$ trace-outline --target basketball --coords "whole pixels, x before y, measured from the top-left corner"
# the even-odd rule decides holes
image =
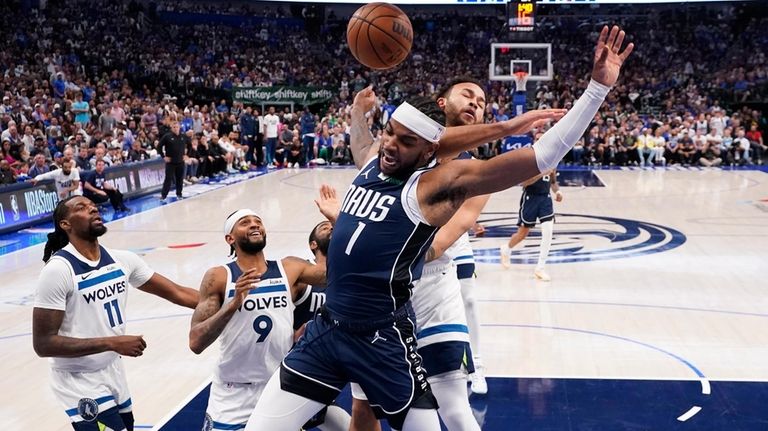
[[[393,68],[402,62],[410,52],[413,40],[413,32],[411,23],[407,15],[400,9],[392,4],[384,3],[369,3],[359,8],[350,19],[347,29],[347,41],[352,54],[360,63],[372,69],[381,70]]]

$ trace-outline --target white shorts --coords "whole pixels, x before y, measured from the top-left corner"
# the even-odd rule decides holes
[[[455,265],[450,264],[441,266],[425,266],[421,279],[414,283],[414,287],[411,302],[416,318],[416,330],[418,349],[431,344],[449,341],[456,341],[469,342],[466,316],[460,283],[457,277]]]
[[[51,369],[52,389],[55,395],[64,406],[66,412],[72,422],[91,421],[100,413],[118,405],[119,413],[124,413],[132,411],[132,403],[121,358],[117,358],[103,369],[93,372],[74,372]]]
[[[214,380],[211,385],[210,393],[203,431],[241,429],[236,427],[240,426],[244,429],[247,422],[257,403],[266,384],[246,383],[224,383]]]

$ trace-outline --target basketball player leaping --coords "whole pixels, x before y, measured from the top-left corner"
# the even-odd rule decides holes
[[[441,147],[439,141],[444,131],[444,114],[435,102],[421,98],[400,105],[392,115],[378,149],[352,142],[355,159],[367,161],[345,195],[329,249],[327,299],[323,312],[307,326],[305,334],[269,381],[248,422],[246,430],[295,430],[323,406],[333,400],[348,381],[358,382],[370,399],[372,407],[384,415],[395,429],[427,431],[440,429],[435,402],[416,351],[414,327],[407,305],[413,281],[420,277],[424,257],[437,229],[448,222],[464,201],[471,197],[500,191],[554,168],[584,132],[618,77],[621,65],[632,51],[632,43],[621,53],[624,34],[617,26],[609,31],[606,26],[598,39],[591,83],[569,113],[546,133],[533,147],[510,152],[487,161],[453,160],[437,165],[434,158],[455,152],[456,148]]]
[[[130,285],[185,307],[194,308],[198,301],[198,291],[180,286],[155,272],[135,254],[127,251],[108,249],[99,245],[98,238],[107,232],[96,206],[90,199],[75,195],[59,202],[53,212],[55,231],[48,235],[43,261],[47,262],[39,276],[33,312],[33,344],[35,352],[42,357],[51,357],[52,390],[65,408],[74,429],[79,431],[120,430],[133,430],[132,404],[121,356],[141,356],[147,345],[142,336],[126,335],[126,304]]]
[[[199,354],[221,336],[220,356],[214,375],[203,429],[218,430],[243,429],[268,380],[294,343],[294,302],[300,298],[306,285],[325,285],[325,265],[315,265],[297,257],[287,257],[277,261],[267,260],[263,251],[266,245],[266,230],[259,216],[253,210],[241,209],[230,215],[224,223],[224,237],[236,259],[226,265],[213,267],[207,271],[201,283],[200,302],[192,318],[189,340],[191,350]],[[325,426],[322,430],[347,431],[349,424],[349,415],[338,423]]]
[[[513,234],[506,245],[500,246],[501,263],[506,268],[510,268],[510,250],[525,239],[538,220],[541,225],[541,242],[537,266],[534,271],[534,276],[540,281],[551,281],[550,277],[545,270],[545,264],[551,246],[553,235],[553,229],[555,218],[551,192],[555,193],[555,200],[560,203],[563,198],[556,180],[557,174],[555,169],[545,174],[541,174],[522,183],[523,191],[521,195],[518,224],[518,231]]]
[[[439,406],[439,415],[449,430],[478,430],[478,425],[472,414],[464,389],[466,374],[470,372],[473,393],[488,393],[479,353],[479,320],[474,299],[474,260],[467,232],[474,224],[488,200],[488,194],[471,198],[464,202],[451,221],[442,227],[436,236],[427,255],[422,277],[414,286],[412,301],[417,327],[418,352],[424,361],[427,377]],[[446,114],[447,128],[481,123],[485,105],[485,93],[481,83],[469,77],[460,77],[451,81],[438,93],[437,102]],[[356,98],[356,112],[366,112],[372,108],[372,98],[364,92]],[[353,425],[360,424],[358,429],[367,429],[373,424],[369,413],[367,422],[353,409]],[[359,388],[352,385],[353,400],[364,399],[365,395]],[[367,139],[365,134],[361,136],[352,135],[354,139]],[[467,153],[458,156],[465,159],[472,157]]]

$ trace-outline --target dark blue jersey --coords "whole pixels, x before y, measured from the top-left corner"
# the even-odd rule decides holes
[[[551,188],[550,179],[550,175],[544,175],[543,177],[536,181],[532,184],[525,187],[524,190],[525,193],[531,195],[546,195],[550,193],[550,186]]]
[[[303,295],[294,303],[295,307],[294,312],[294,329],[297,330],[304,324],[314,319],[316,313],[325,302],[326,299],[325,288],[311,286],[307,286]]]
[[[335,318],[360,320],[383,316],[401,307],[410,299],[412,282],[420,278],[423,265],[423,258],[431,243],[437,229],[419,220],[421,216],[415,194],[418,177],[433,167],[434,163],[416,171],[405,181],[386,176],[380,170],[378,157],[368,162],[355,179],[345,195],[329,247],[327,278],[328,282],[326,307]]]

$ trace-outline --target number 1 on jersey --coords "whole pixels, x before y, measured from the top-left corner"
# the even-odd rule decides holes
[[[345,253],[346,255],[350,255],[352,249],[355,243],[366,226],[366,224],[362,222],[358,222],[358,226],[355,231],[354,231],[346,248]]]

